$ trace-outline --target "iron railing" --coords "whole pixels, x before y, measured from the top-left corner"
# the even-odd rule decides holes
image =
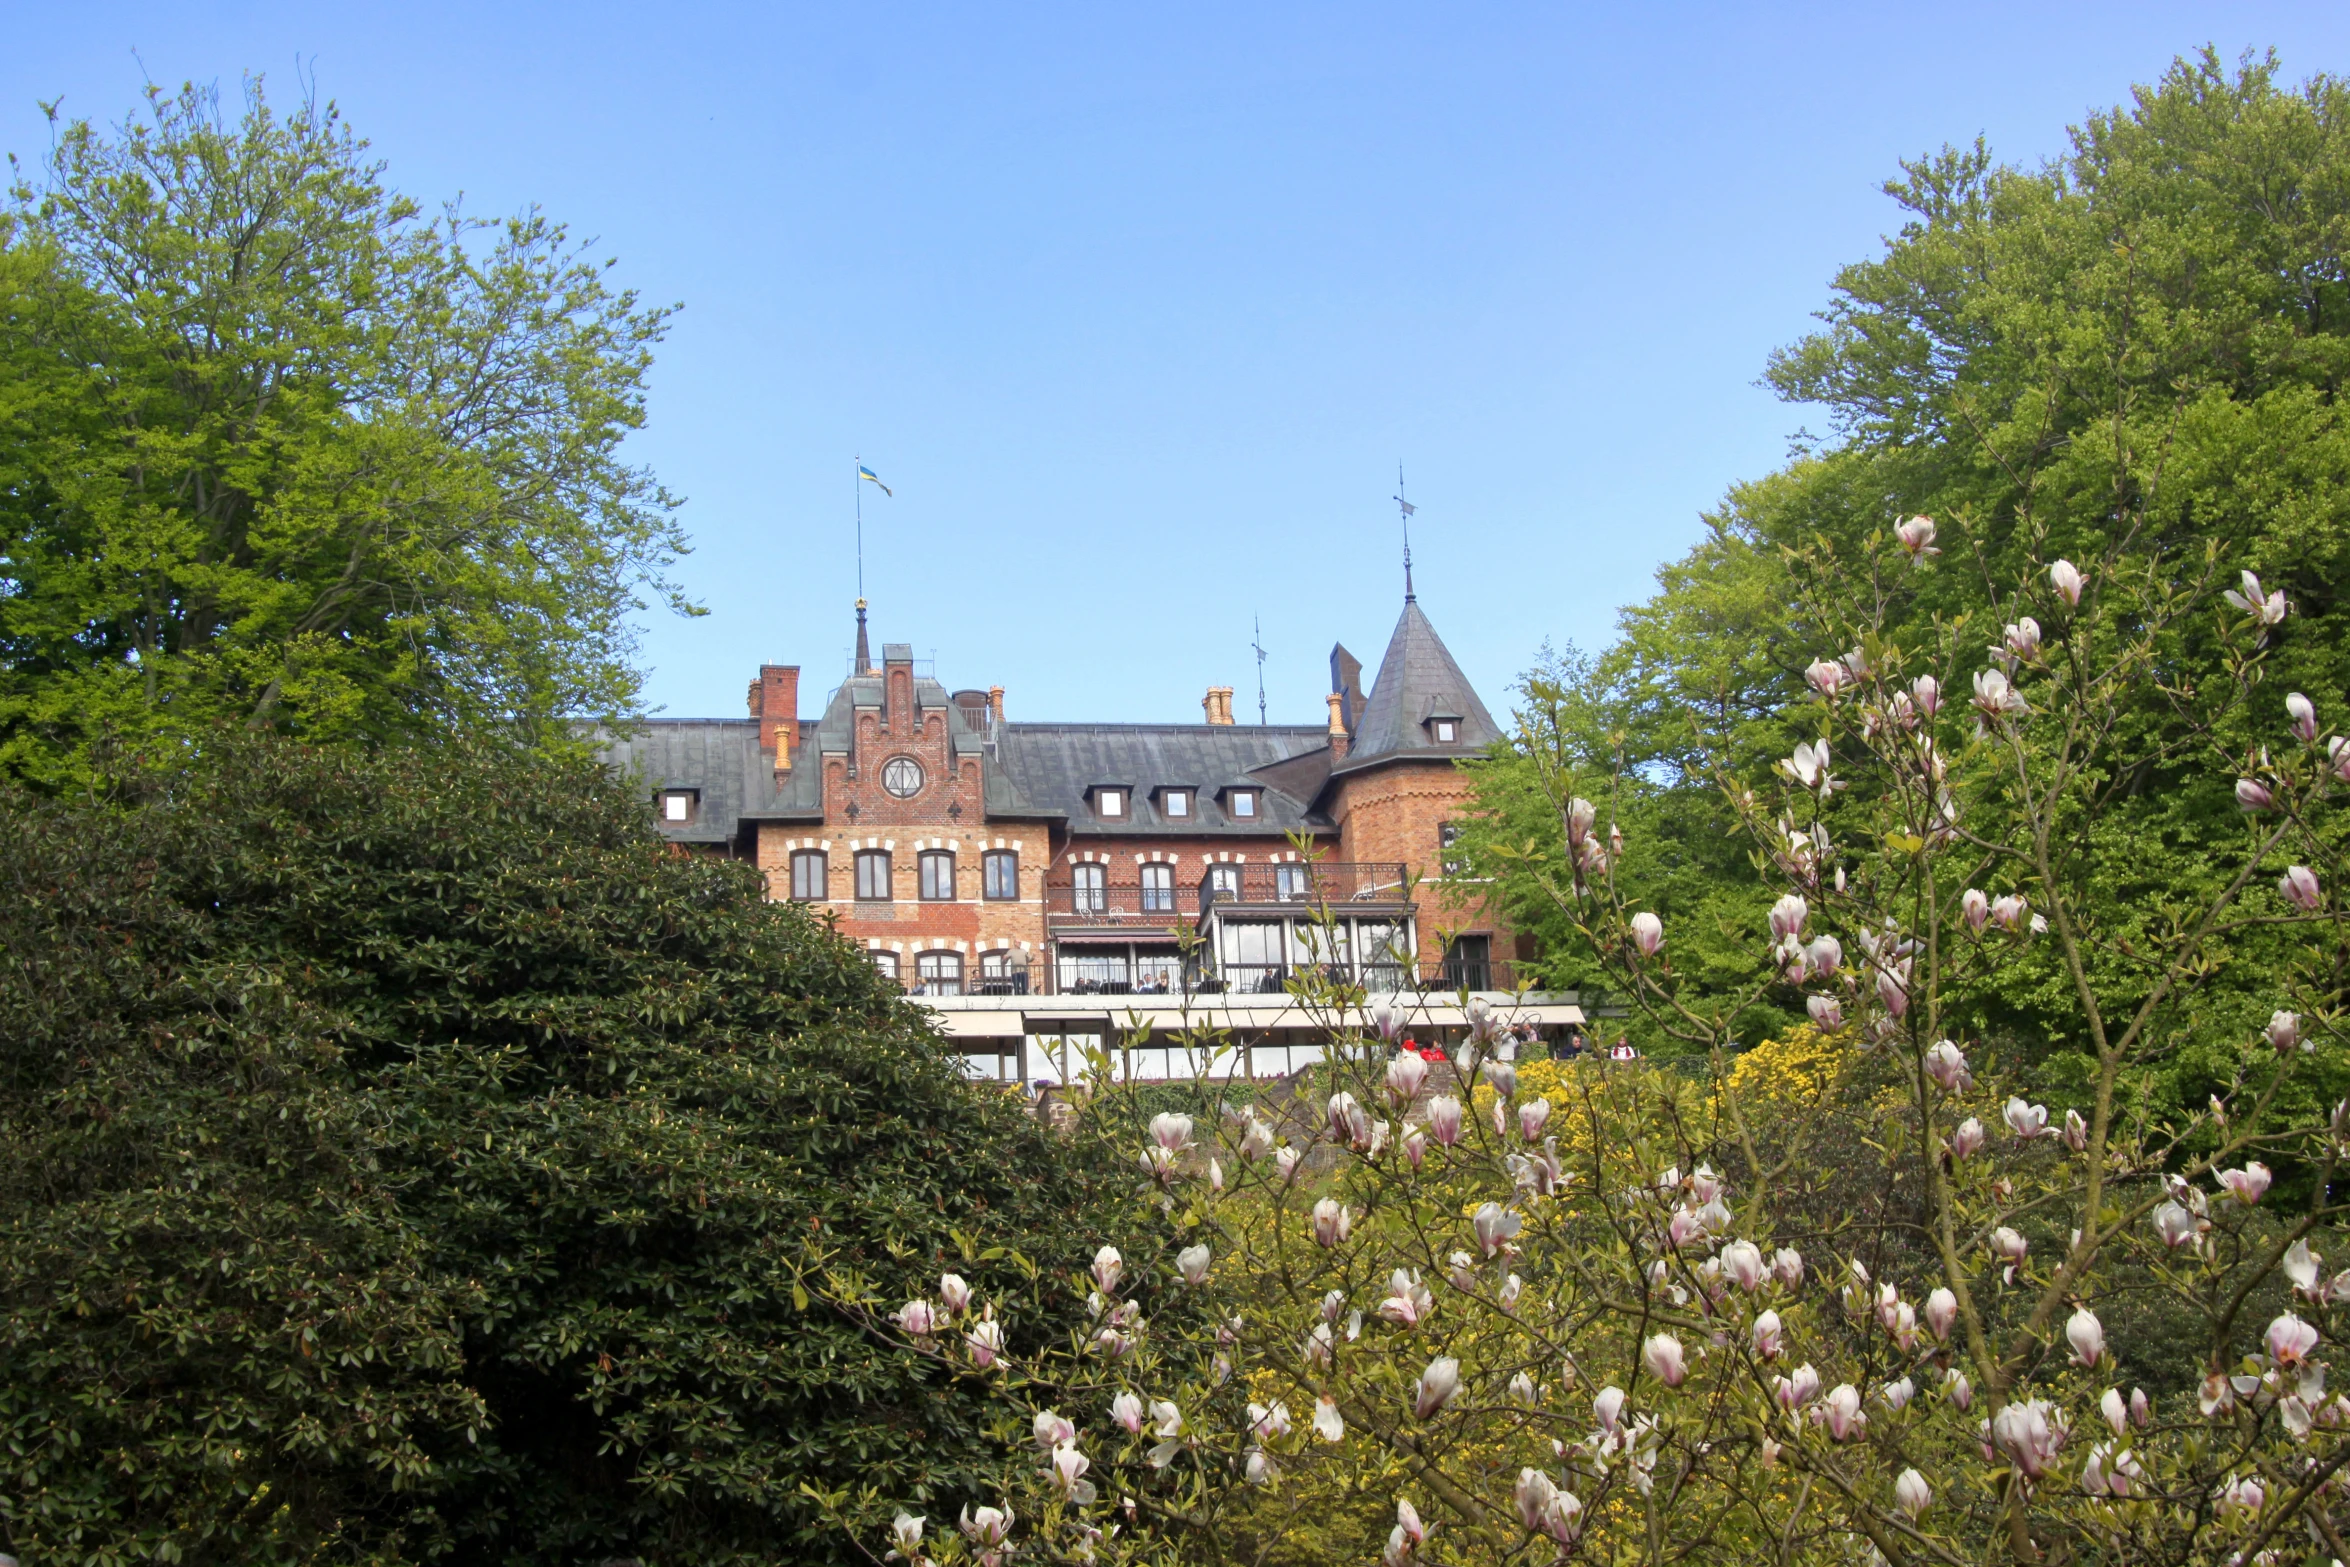
[[[975,962],[966,962],[959,974],[949,977],[908,973],[902,981],[909,995],[929,997],[988,996],[1024,996],[1033,993],[1033,971],[1031,961],[1025,958],[990,958]]]
[[[1513,992],[1519,987],[1511,964],[1496,960],[1435,959],[1424,961],[1408,959],[1391,961],[1302,963],[1298,964],[1224,962],[1191,977],[1191,989],[1197,994],[1253,995],[1285,993],[1294,985],[1308,989],[1316,981],[1358,987],[1369,993],[1421,992],[1432,995],[1463,990]]]
[[[1409,900],[1406,866],[1401,862],[1347,862],[1299,861],[1287,862],[1217,864],[1209,867],[1198,882],[1198,911],[1203,918],[1217,905],[1327,906],[1348,905],[1404,906]]]
[[[1175,929],[1187,923],[1179,892],[1173,884],[1155,885],[1132,881],[1105,882],[1097,885],[1048,884],[1044,893],[1047,926],[1098,926]]]

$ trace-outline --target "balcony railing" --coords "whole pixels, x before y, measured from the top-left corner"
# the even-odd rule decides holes
[[[1162,885],[1122,881],[1088,885],[1070,884],[1048,885],[1045,890],[1045,911],[1048,927],[1068,925],[1174,929],[1189,923],[1180,893],[1172,882]]]
[[[1209,867],[1198,884],[1198,910],[1203,919],[1216,905],[1401,906],[1408,902],[1407,868],[1402,862],[1294,862],[1220,864]]]
[[[1033,993],[1033,968],[1028,959],[992,959],[984,965],[966,964],[960,974],[952,977],[909,974],[902,980],[907,994],[922,997],[995,996],[1024,996]]]
[[[1390,962],[1278,964],[1224,962],[1191,978],[1194,994],[1257,995],[1285,993],[1296,983],[1308,989],[1315,980],[1358,987],[1373,995],[1400,992],[1515,991],[1518,979],[1510,963],[1491,960],[1404,960]]]

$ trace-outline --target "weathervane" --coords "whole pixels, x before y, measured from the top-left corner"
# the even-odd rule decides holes
[[[1267,723],[1267,708],[1264,681],[1264,662],[1267,654],[1261,645],[1261,617],[1252,615],[1252,625],[1253,633],[1252,648],[1255,654],[1259,692],[1260,727]]]
[[[1398,463],[1398,492],[1394,498],[1399,506],[1403,532],[1403,560],[1407,603],[1415,601],[1416,596],[1413,589],[1409,535],[1409,518],[1416,512],[1416,507],[1404,498],[1404,474],[1402,464]]]

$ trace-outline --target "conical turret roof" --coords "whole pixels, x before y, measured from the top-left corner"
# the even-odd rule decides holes
[[[1415,599],[1407,599],[1351,738],[1346,759],[1335,771],[1346,772],[1394,760],[1437,760],[1481,754],[1501,734],[1498,727]],[[1437,720],[1452,720],[1455,738],[1448,742],[1438,740]]]

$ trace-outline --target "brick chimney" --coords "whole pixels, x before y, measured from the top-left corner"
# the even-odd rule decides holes
[[[759,749],[773,754],[776,772],[788,772],[792,765],[791,749],[797,737],[797,701],[799,666],[761,665],[758,679],[749,689],[749,715],[759,722]]]
[[[1329,714],[1328,727],[1328,742],[1334,761],[1343,760],[1348,753],[1349,739],[1344,720],[1344,709],[1348,699],[1345,692],[1332,692],[1327,697]]]
[[[1005,687],[999,685],[989,688],[990,708],[995,726],[999,726],[1003,723]]]
[[[1206,724],[1218,726],[1229,726],[1234,724],[1232,705],[1233,687],[1209,687],[1202,703]]]

